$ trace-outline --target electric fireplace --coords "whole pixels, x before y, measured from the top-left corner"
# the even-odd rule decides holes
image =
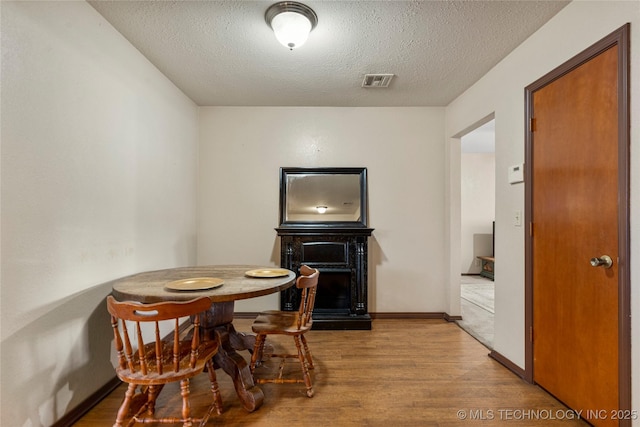
[[[280,185],[280,226],[276,230],[281,240],[281,253],[280,266],[298,272],[301,265],[305,264],[320,271],[316,300],[313,313],[314,329],[371,329],[371,318],[367,309],[368,248],[367,241],[373,230],[367,227],[366,168],[281,168]],[[298,309],[300,291],[294,287],[281,292],[280,299],[281,310],[293,311]]]

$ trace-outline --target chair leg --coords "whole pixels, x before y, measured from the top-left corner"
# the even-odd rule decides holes
[[[157,386],[150,386],[148,387],[147,396],[147,407],[146,411],[148,415],[148,416],[153,417],[155,412],[155,406],[157,397],[159,393],[159,390]]]
[[[301,336],[297,335],[293,337],[297,348],[299,361],[300,361],[304,380],[307,390],[307,397],[313,397],[314,393],[312,386],[310,375],[308,370],[307,365],[301,342]]]
[[[308,365],[308,369],[312,370],[314,367],[313,362],[312,355],[308,347],[306,339],[304,335],[300,336],[302,342],[306,357]]]
[[[129,384],[127,390],[126,390],[124,399],[118,411],[115,423],[114,423],[113,427],[123,427],[123,422],[129,411],[132,400],[137,386],[134,384]]]
[[[207,370],[211,386],[211,390],[213,397],[215,407],[217,415],[221,415],[223,411],[223,405],[221,395],[217,381],[213,359],[210,359],[207,363]]]
[[[211,389],[213,396],[213,403],[209,407],[205,415],[200,422],[199,427],[205,427],[214,409],[215,409],[218,416],[222,414],[222,401],[216,377],[214,364],[211,358],[206,364],[208,376],[211,384]]]
[[[257,334],[255,341],[253,352],[251,356],[250,371],[253,375],[255,368],[258,362],[262,360],[263,351],[265,340],[265,335]]]
[[[190,391],[189,379],[184,379],[180,381],[181,394],[182,398],[182,411],[183,427],[192,427],[192,423],[190,415],[190,403],[189,399]]]

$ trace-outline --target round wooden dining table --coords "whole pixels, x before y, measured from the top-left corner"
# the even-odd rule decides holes
[[[111,281],[113,297],[120,301],[137,301],[143,303],[150,303],[166,301],[183,301],[205,296],[209,297],[212,303],[201,324],[204,339],[216,339],[219,343],[219,352],[214,358],[215,365],[225,371],[233,380],[236,392],[246,410],[252,412],[263,404],[264,395],[261,389],[255,385],[248,365],[245,359],[235,351],[240,350],[252,350],[255,337],[237,332],[233,326],[234,301],[244,299],[253,298],[274,293],[286,289],[295,283],[296,275],[293,271],[269,267],[245,265],[217,265],[215,266],[199,266],[175,268],[139,273]]]

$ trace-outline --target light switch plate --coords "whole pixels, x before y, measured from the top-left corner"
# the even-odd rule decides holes
[[[513,213],[513,225],[516,226],[522,226],[522,211],[518,210],[515,210]]]

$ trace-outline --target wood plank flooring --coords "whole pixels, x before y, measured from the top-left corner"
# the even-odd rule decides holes
[[[494,426],[587,426],[554,398],[538,387],[526,383],[488,356],[488,349],[453,323],[437,320],[399,320],[375,319],[371,331],[311,331],[307,336],[316,367],[313,373],[315,397],[307,398],[303,384],[262,384],[265,397],[263,407],[252,413],[246,412],[240,405],[229,377],[221,370],[216,371],[224,402],[224,414],[210,418],[208,425],[277,427],[284,426],[458,426],[471,425]],[[123,384],[76,423],[76,427],[106,427],[112,425],[125,390]],[[192,381],[192,410],[197,414],[207,407],[210,397],[206,374]],[[180,405],[178,387],[166,387],[159,400],[159,411],[169,404],[179,411]],[[276,349],[284,347],[293,348],[293,340],[288,337],[268,337]],[[250,320],[240,319],[235,322],[236,330],[250,332]],[[278,365],[271,360],[256,372],[261,375]],[[298,365],[290,365],[291,371],[297,374]]]

